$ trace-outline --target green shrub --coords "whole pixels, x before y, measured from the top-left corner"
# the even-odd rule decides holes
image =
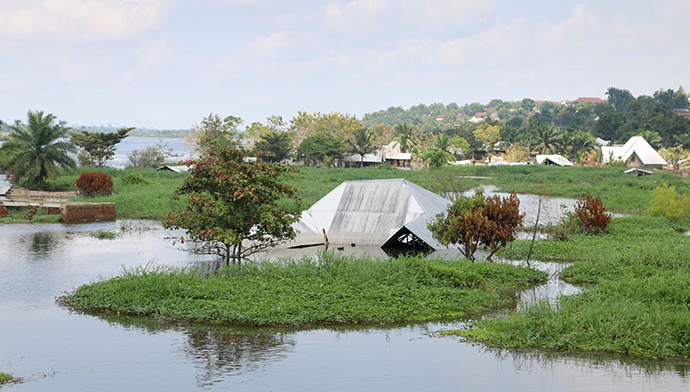
[[[682,230],[687,226],[690,215],[690,191],[682,195],[677,192],[675,186],[665,183],[658,186],[653,190],[654,198],[648,211],[649,214],[663,216],[667,218],[677,230]]]
[[[122,184],[129,185],[148,185],[153,183],[153,181],[143,177],[139,174],[135,173],[127,173],[121,180]]]

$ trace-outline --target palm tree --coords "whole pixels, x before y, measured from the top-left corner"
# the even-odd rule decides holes
[[[53,179],[57,177],[57,170],[58,166],[68,169],[76,168],[76,163],[69,153],[76,153],[76,148],[71,142],[58,140],[66,137],[69,130],[64,122],[60,121],[56,122],[56,117],[52,114],[45,114],[41,111],[32,112],[28,111],[28,124],[24,125],[19,121],[10,127],[9,140],[0,147],[0,153],[7,158],[6,164],[15,184],[25,178],[31,179],[30,186],[34,186],[39,189],[43,189],[45,178]]]
[[[454,154],[450,152],[450,140],[447,134],[443,133],[439,133],[435,140],[435,149],[441,152],[448,162],[449,161],[453,162],[456,160]]]
[[[411,125],[406,122],[398,124],[394,127],[395,136],[395,140],[400,143],[401,152],[408,152],[415,128]]]
[[[558,152],[561,148],[561,135],[558,129],[553,126],[553,125],[540,120],[533,121],[531,117],[528,125],[529,129],[530,145],[532,150],[538,150],[540,154],[549,154]]]
[[[354,154],[359,154],[361,158],[360,167],[364,167],[363,166],[364,155],[369,154],[374,152],[379,148],[374,143],[370,132],[365,126],[356,130],[354,136],[354,141],[350,141],[350,151]]]

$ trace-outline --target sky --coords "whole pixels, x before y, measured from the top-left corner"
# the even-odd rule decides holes
[[[365,114],[395,106],[407,108],[422,103],[488,103],[492,98],[515,101],[528,97],[537,100],[563,100],[591,96],[604,98],[608,87],[628,88],[634,96],[651,95],[657,90],[690,86],[690,0],[641,1],[637,0],[584,1],[550,0],[359,0],[351,1],[305,0],[0,0],[0,119],[11,124],[16,118],[25,121],[29,110],[43,110],[73,125],[112,125],[166,129],[187,129],[211,114],[240,116],[247,125],[277,114],[289,121],[299,111],[327,113],[338,112],[362,118]]]

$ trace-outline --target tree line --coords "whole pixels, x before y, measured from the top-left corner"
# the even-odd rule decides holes
[[[531,154],[561,154],[576,162],[597,163],[596,137],[613,143],[623,143],[633,136],[642,136],[669,160],[676,161],[690,155],[690,114],[688,110],[688,95],[683,88],[656,91],[651,95],[633,96],[629,90],[611,87],[605,92],[607,100],[558,103],[554,102],[537,102],[529,98],[518,101],[491,100],[487,105],[476,103],[463,105],[434,103],[430,105],[418,104],[406,110],[398,106],[367,114],[360,120],[355,116],[337,112],[327,113],[299,111],[289,122],[278,116],[269,116],[265,122],[256,122],[246,125],[240,117],[210,114],[186,133],[191,145],[199,146],[198,140],[209,137],[225,139],[260,156],[263,161],[283,162],[293,159],[302,161],[305,165],[331,166],[348,155],[357,155],[363,167],[363,157],[392,142],[398,142],[401,152],[412,153],[413,160],[422,161],[432,166],[440,166],[457,158],[471,159],[477,151],[483,150],[490,161],[493,154],[501,153],[508,161],[521,161],[529,158]],[[40,185],[46,177],[51,178],[57,166],[72,167],[71,154],[76,154],[81,166],[101,166],[113,156],[116,144],[133,132],[134,128],[124,128],[105,133],[82,129],[73,131],[53,115],[40,112],[28,112],[28,123],[0,124],[6,141],[0,150],[0,167],[17,177],[31,178],[35,185]],[[162,164],[166,156],[165,145],[137,152],[132,165]]]

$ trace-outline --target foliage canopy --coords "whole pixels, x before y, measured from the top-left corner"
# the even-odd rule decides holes
[[[207,154],[202,155],[199,159],[187,161],[190,171],[183,184],[175,193],[175,197],[186,196],[185,202],[183,206],[167,214],[163,227],[170,229],[184,229],[188,239],[205,242],[207,246],[224,259],[226,264],[239,262],[251,254],[260,251],[285,239],[294,238],[295,234],[291,224],[299,219],[300,211],[287,209],[280,206],[278,202],[281,198],[289,198],[297,200],[295,188],[284,185],[281,181],[284,174],[293,170],[289,166],[260,160],[253,161],[245,159],[247,152],[227,145],[211,143]]]

